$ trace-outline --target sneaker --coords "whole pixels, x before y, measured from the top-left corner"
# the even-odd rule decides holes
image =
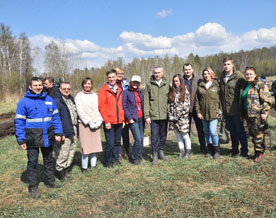
[[[40,194],[38,192],[38,187],[36,186],[29,186],[28,190],[30,194],[31,197],[35,199],[36,199],[40,198]]]
[[[264,158],[264,154],[262,153],[258,153],[257,152],[256,157],[254,160],[255,163],[257,163],[261,162]]]
[[[87,169],[81,168],[81,172],[85,174],[86,173],[89,171]]]
[[[231,151],[229,155],[229,157],[237,157],[239,154],[239,152],[235,152]]]

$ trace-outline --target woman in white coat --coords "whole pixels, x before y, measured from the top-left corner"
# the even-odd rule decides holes
[[[92,91],[93,86],[93,82],[91,78],[88,77],[83,79],[82,86],[83,90],[76,95],[75,100],[77,111],[79,118],[79,130],[80,142],[82,149],[82,172],[87,172],[88,167],[89,157],[91,158],[91,167],[96,167],[97,157],[96,153],[102,152],[101,133],[100,128],[103,120],[98,109],[98,98],[97,94]]]

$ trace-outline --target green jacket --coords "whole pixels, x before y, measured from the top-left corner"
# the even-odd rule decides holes
[[[206,87],[206,83],[203,81],[200,83],[197,89],[195,100],[195,110],[197,114],[200,113],[203,117],[204,120],[214,120],[217,118],[217,114],[219,114],[220,102],[219,95],[220,97],[220,90],[218,82],[215,79],[208,89]]]
[[[164,120],[168,118],[168,100],[169,88],[169,84],[165,77],[163,77],[160,86],[158,86],[154,79],[154,78],[153,74],[150,78],[150,81],[146,86],[144,94],[144,115],[146,120],[146,118],[150,118],[153,120]]]
[[[246,81],[243,75],[240,71],[234,71],[227,82],[225,80],[225,72],[222,72],[222,74],[220,80],[220,98],[222,110],[224,115],[229,116],[239,116],[240,114],[240,91],[241,89],[244,85]]]

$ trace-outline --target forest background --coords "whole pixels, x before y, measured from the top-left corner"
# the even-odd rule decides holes
[[[45,46],[44,60],[43,65],[33,64],[35,57],[37,48],[31,48],[29,40],[26,33],[22,33],[17,36],[13,34],[11,27],[1,23],[0,36],[0,101],[5,101],[14,100],[23,96],[27,89],[29,80],[33,76],[43,76],[41,77],[51,76],[65,80],[70,82],[74,93],[81,89],[81,82],[83,78],[88,76],[93,78],[94,84],[94,89],[97,90],[106,82],[106,71],[116,67],[123,69],[126,78],[130,79],[132,75],[140,75],[142,79],[142,85],[147,81],[152,73],[153,67],[157,65],[164,67],[165,76],[170,80],[174,74],[183,72],[182,68],[184,63],[191,63],[194,67],[196,75],[200,75],[202,70],[207,67],[211,67],[218,77],[222,71],[222,61],[227,56],[231,56],[235,62],[236,69],[243,72],[246,66],[254,66],[260,76],[273,76],[276,72],[276,46],[259,48],[248,51],[241,50],[234,53],[227,53],[221,52],[217,54],[200,57],[199,55],[191,53],[185,57],[181,57],[177,55],[171,56],[167,55],[144,58],[135,58],[130,62],[126,63],[121,56],[115,60],[108,60],[103,66],[80,69],[74,67],[75,60],[72,54],[66,49],[65,44],[61,39],[58,43],[54,41]],[[45,70],[41,74],[41,69]]]

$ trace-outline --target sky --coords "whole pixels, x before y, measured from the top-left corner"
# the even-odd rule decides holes
[[[43,62],[43,55],[46,45],[53,41],[64,46],[67,53],[74,57],[75,67],[82,68],[100,67],[108,60],[122,57],[126,63],[135,58],[161,56],[167,55],[172,56],[176,55],[184,57],[192,53],[202,56],[223,52],[233,52],[276,45],[276,0],[181,0],[80,0],[0,0],[0,22],[10,27],[14,35],[19,36],[20,33],[25,32],[29,39],[36,57],[34,61],[35,67],[39,68]]]

